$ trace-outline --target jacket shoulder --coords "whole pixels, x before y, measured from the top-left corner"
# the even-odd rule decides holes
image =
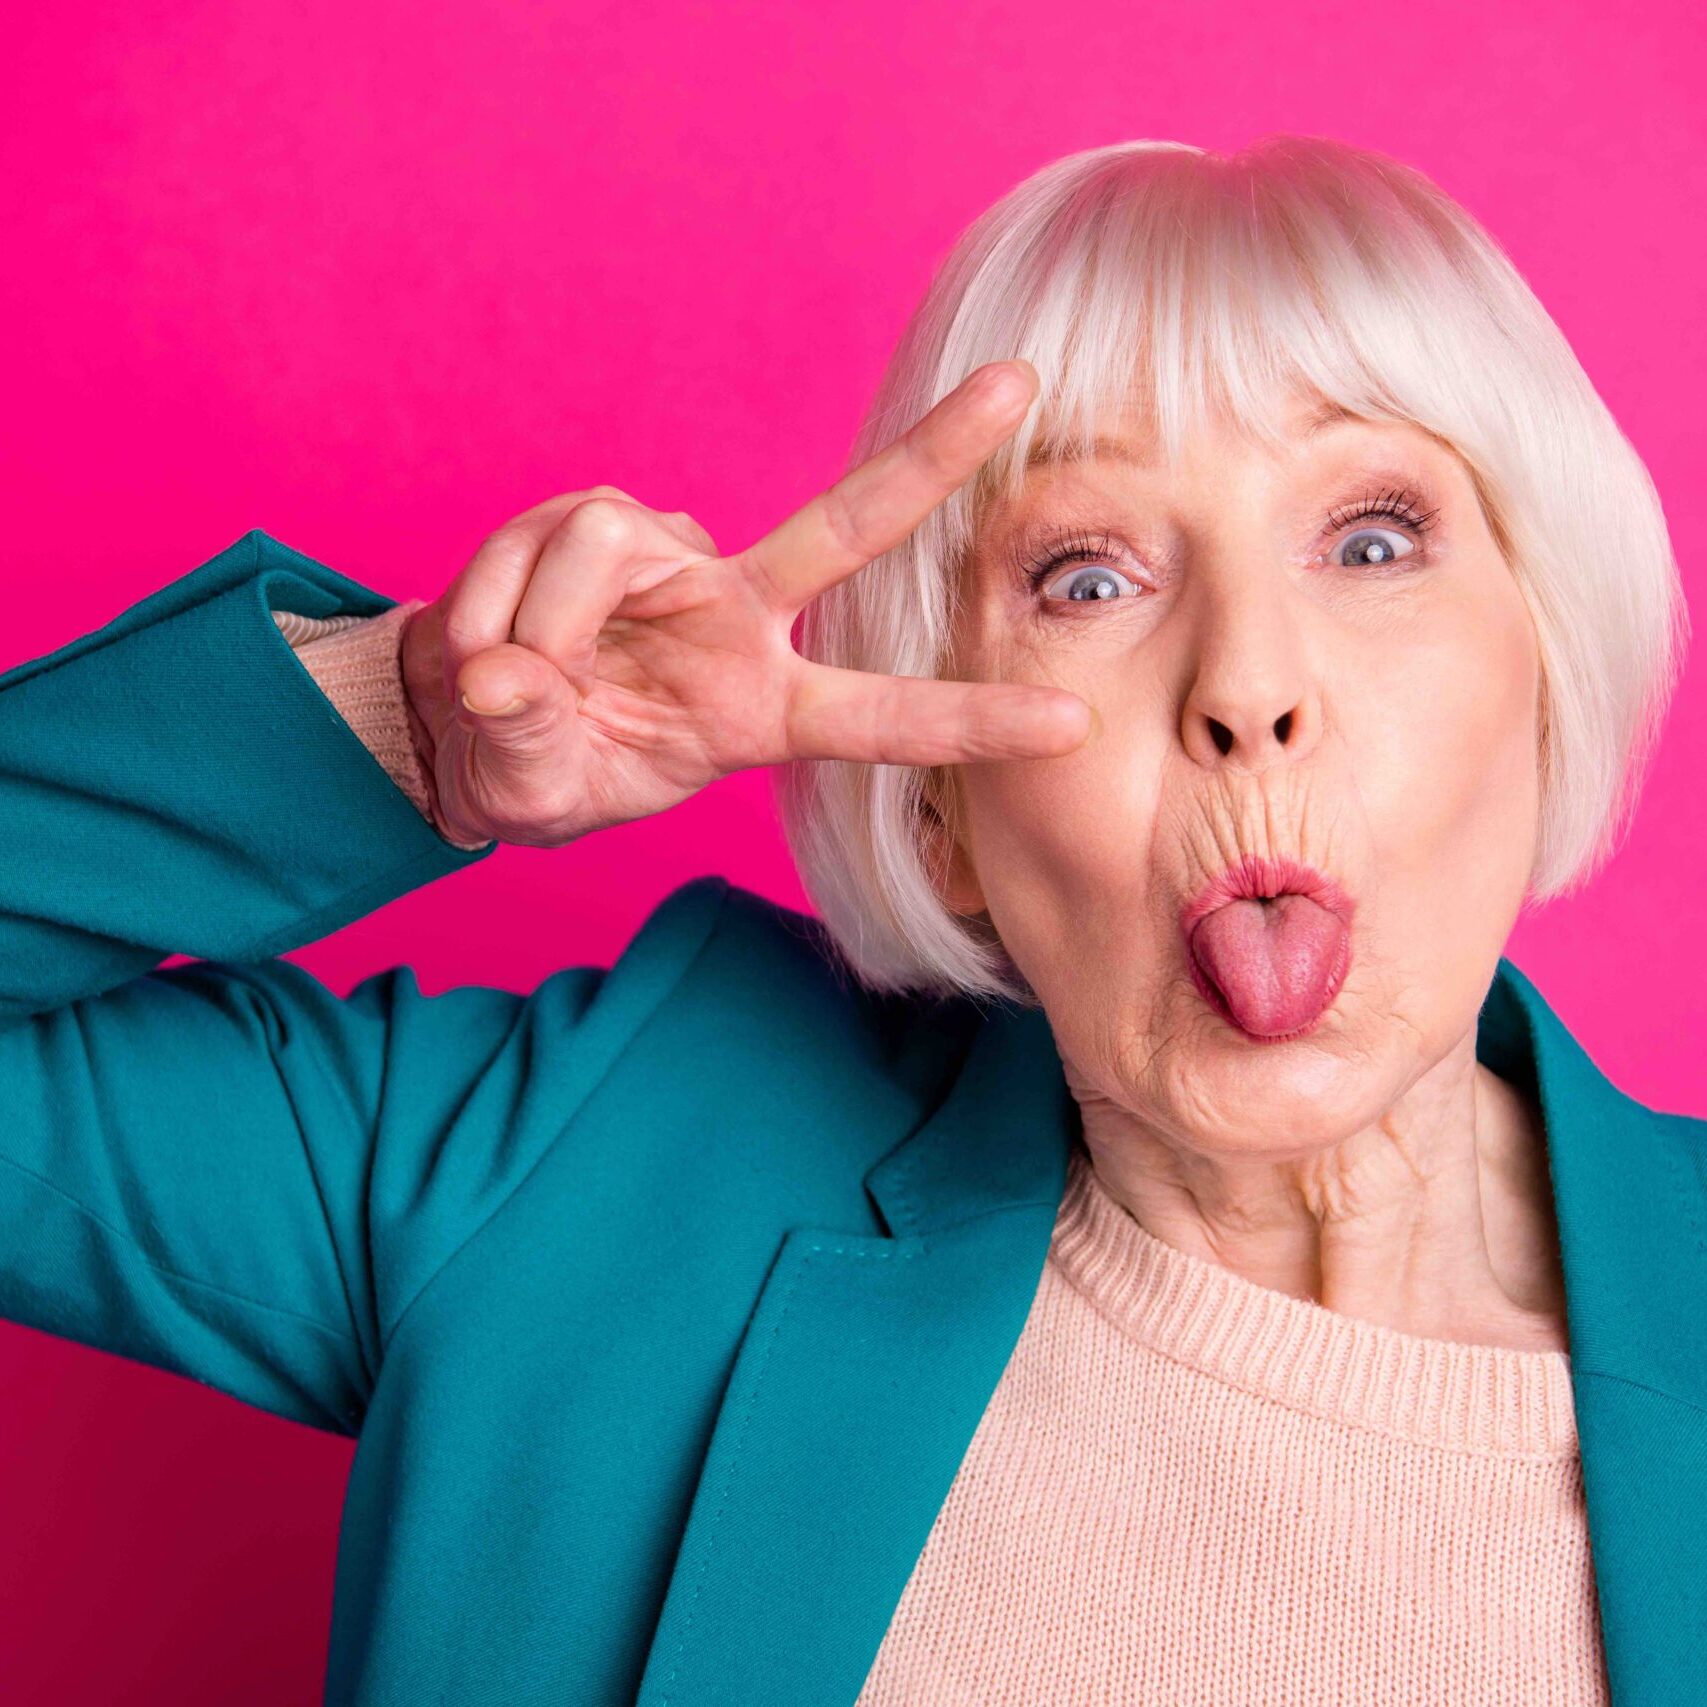
[[[976,1017],[969,1002],[911,992],[879,992],[862,985],[839,954],[823,921],[714,874],[684,881],[651,910],[612,973],[647,989],[646,997],[679,1024],[706,1023],[718,1030],[729,1047],[758,1047],[773,1057],[784,1034],[792,1041],[811,1044],[810,1054],[821,1068],[838,1062],[850,1069],[872,1051],[911,1058],[910,1044],[929,1041],[954,1048],[967,1042]]]
[[[596,1321],[644,1296],[648,1309],[687,1323],[705,1319],[715,1336],[737,1335],[784,1232],[801,1225],[871,1236],[888,1232],[864,1182],[870,1170],[920,1129],[952,1088],[977,1031],[971,1004],[870,992],[840,965],[821,922],[717,876],[700,876],[676,887],[650,911],[613,964],[546,981],[562,995],[527,999],[537,1018],[520,1040],[524,1082],[481,1099],[462,1176],[482,1181],[482,1213],[458,1215],[461,1235],[449,1260],[441,1237],[427,1304],[410,1306],[410,1332],[442,1341],[448,1319],[486,1324],[527,1318]]]
[[[712,1129],[728,1135],[722,1156],[741,1156],[772,1179],[790,1179],[831,1214],[851,1180],[856,1200],[864,1173],[933,1111],[956,1077],[979,1022],[974,1004],[959,999],[874,991],[860,984],[838,955],[823,922],[716,875],[680,884],[650,913],[613,969],[643,1013],[630,1012],[627,1047],[610,1075],[610,1102],[631,1126],[640,1113],[659,1142],[704,1147]]]

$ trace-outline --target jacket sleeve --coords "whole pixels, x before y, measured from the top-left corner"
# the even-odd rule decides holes
[[[427,602],[415,598],[373,617],[344,616],[316,619],[274,610],[272,617],[322,691],[394,781],[429,821],[434,821],[433,777],[416,741],[403,678],[401,652],[405,621]],[[465,849],[479,848],[492,838],[452,844]]]
[[[379,615],[394,602],[255,531],[98,629],[0,675],[0,1282],[0,1317],[191,1377],[255,1406],[334,1433],[357,1433],[391,1326],[514,1183],[503,1163],[505,1122],[546,1042],[583,1034],[609,973],[602,966],[563,969],[527,995],[472,985],[425,997],[407,966],[372,975],[342,999],[280,955],[494,851],[456,847],[440,836],[317,686],[270,613]],[[639,972],[624,972],[618,986],[644,995]]]

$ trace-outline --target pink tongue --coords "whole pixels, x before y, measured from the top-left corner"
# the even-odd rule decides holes
[[[1318,1016],[1334,992],[1330,987],[1345,948],[1346,927],[1342,918],[1302,894],[1289,893],[1267,901],[1249,898],[1229,902],[1202,918],[1191,933],[1191,948],[1201,970],[1220,991],[1238,1024],[1252,1035],[1271,1036],[1301,1029]]]

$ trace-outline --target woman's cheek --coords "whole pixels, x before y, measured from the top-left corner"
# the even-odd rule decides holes
[[[987,895],[1004,894],[1034,917],[1055,916],[1068,922],[1080,942],[1099,921],[1125,915],[1150,887],[1163,769],[1161,731],[1132,710],[1111,713],[1107,699],[1073,686],[1098,709],[1098,726],[1081,748],[1050,758],[969,767],[974,850]]]
[[[1520,864],[1528,859],[1538,777],[1533,682],[1523,657],[1507,655],[1508,638],[1498,617],[1487,613],[1444,643],[1387,659],[1380,688],[1370,687],[1352,717],[1354,762],[1375,840],[1378,868],[1396,880],[1408,874],[1421,890],[1456,892],[1478,870],[1484,870],[1496,890],[1500,850]]]

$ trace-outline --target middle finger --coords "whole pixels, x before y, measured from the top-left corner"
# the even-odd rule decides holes
[[[965,484],[1015,430],[1037,392],[1038,376],[1029,363],[1016,360],[983,365],[934,406],[902,436],[833,485],[742,554],[742,560],[759,574],[781,609],[792,615],[819,593],[904,540],[945,499]]]

